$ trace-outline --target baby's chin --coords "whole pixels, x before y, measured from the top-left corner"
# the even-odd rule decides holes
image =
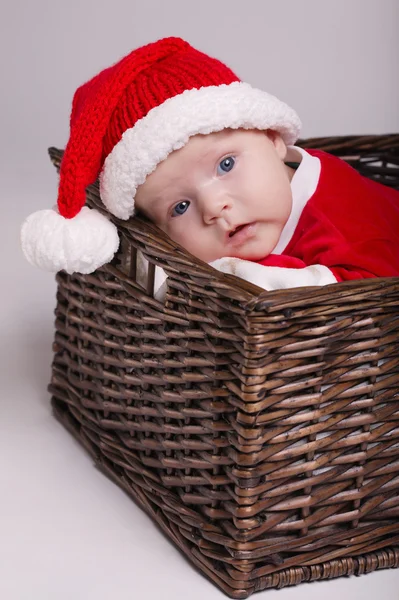
[[[248,240],[236,247],[220,245],[213,247],[208,243],[203,245],[192,247],[191,244],[183,245],[189,252],[204,262],[210,263],[221,258],[232,257],[250,261],[259,261],[264,259],[272,252],[275,247],[273,232],[267,231],[265,236],[256,235],[254,239]]]
[[[244,250],[233,252],[229,249],[224,252],[212,255],[211,258],[209,254],[206,258],[198,257],[205,262],[209,263],[221,258],[230,257],[238,258],[238,259],[251,261],[256,262],[264,259],[273,252],[269,249],[262,251],[258,250],[256,253],[256,251]]]
[[[225,256],[232,256],[244,260],[252,261],[256,262],[264,259],[272,253],[274,247],[269,244],[257,244],[255,243],[251,245],[249,244],[244,247],[240,248],[233,252],[231,251],[223,256],[217,258],[221,258]]]

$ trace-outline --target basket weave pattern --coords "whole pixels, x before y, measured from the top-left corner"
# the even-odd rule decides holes
[[[218,273],[170,241],[153,225],[138,217],[126,222],[114,219],[121,236],[121,250],[113,262],[90,275],[57,274],[58,283],[53,371],[50,388],[54,412],[89,451],[97,464],[144,508],[191,561],[232,598],[244,598],[255,591],[399,566],[399,278],[354,281],[325,287],[267,292],[234,277]],[[344,158],[365,174],[399,189],[399,136],[366,136],[301,141],[301,146],[321,148]],[[170,276],[165,306],[152,297],[154,264],[162,266]],[[151,262],[145,288],[136,282],[137,251]],[[88,188],[88,204],[104,211],[96,183]],[[59,167],[62,152],[50,149],[51,160]]]

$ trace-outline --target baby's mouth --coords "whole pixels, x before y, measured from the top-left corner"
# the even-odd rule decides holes
[[[229,238],[231,238],[239,231],[245,227],[246,227],[247,224],[243,224],[238,226],[233,230],[230,231],[228,235]]]
[[[235,228],[228,233],[227,241],[231,243],[232,246],[240,245],[248,240],[248,239],[253,238],[256,232],[256,222],[253,222],[240,225]]]

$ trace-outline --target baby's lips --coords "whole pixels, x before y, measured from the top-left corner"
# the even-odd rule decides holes
[[[232,231],[234,232],[232,236],[230,236],[231,231],[227,237],[227,242],[232,246],[236,246],[240,245],[250,238],[253,237],[256,231],[256,223],[252,222],[238,226]]]

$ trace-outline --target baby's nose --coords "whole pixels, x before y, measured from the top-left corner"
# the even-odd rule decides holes
[[[205,222],[209,223],[225,215],[231,207],[231,202],[229,198],[222,194],[215,193],[209,190],[205,193],[202,192],[200,202],[202,209],[203,217]]]

